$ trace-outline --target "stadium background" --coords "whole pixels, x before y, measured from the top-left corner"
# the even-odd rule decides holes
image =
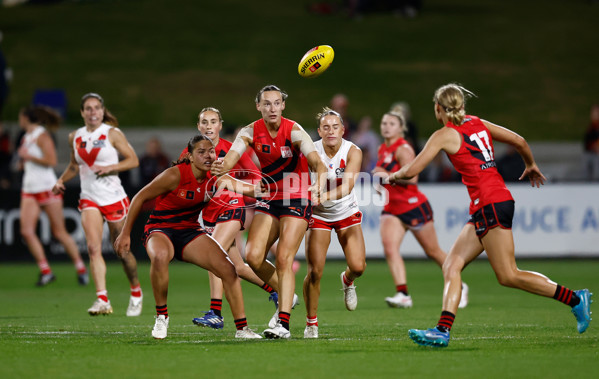
[[[376,122],[394,101],[408,101],[421,138],[425,138],[438,127],[432,116],[431,98],[435,87],[451,81],[460,82],[480,97],[469,102],[469,111],[518,131],[532,142],[534,151],[553,182],[580,179],[581,139],[588,122],[590,104],[598,101],[599,76],[595,65],[599,59],[597,25],[599,6],[592,1],[459,1],[425,0],[417,18],[402,17],[380,1],[373,1],[370,11],[351,19],[342,11],[331,14],[314,14],[314,1],[279,2],[275,1],[249,2],[230,0],[216,2],[139,0],[102,0],[94,1],[34,1],[18,6],[0,8],[0,26],[4,39],[0,45],[13,72],[9,97],[1,118],[14,136],[17,132],[16,119],[19,108],[31,102],[36,89],[60,89],[67,95],[66,122],[58,134],[61,171],[68,158],[65,134],[81,124],[78,109],[80,95],[90,91],[101,93],[139,154],[149,136],[159,134],[172,157],[193,133],[198,110],[207,105],[221,108],[228,131],[259,117],[252,100],[258,88],[273,82],[290,93],[285,115],[314,130],[313,115],[337,93],[345,93],[350,99],[349,114],[356,119],[369,114]],[[314,80],[301,79],[296,73],[297,63],[304,52],[317,44],[332,44],[337,55],[329,72]],[[3,244],[0,259],[30,259],[17,237],[10,246]],[[18,191],[2,192],[3,218],[18,205]],[[76,203],[76,189],[74,180],[66,205]],[[4,220],[2,235],[7,234]]]

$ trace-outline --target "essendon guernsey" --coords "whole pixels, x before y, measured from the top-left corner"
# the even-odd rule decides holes
[[[156,200],[155,207],[148,220],[145,227],[145,233],[152,229],[158,229],[163,228],[178,229],[201,228],[197,218],[209,199],[207,188],[211,188],[214,183],[214,179],[209,172],[204,180],[198,182],[193,174],[190,164],[180,164],[176,166],[179,170],[180,174],[180,182],[177,188],[171,192],[160,195]]]
[[[455,154],[447,154],[454,167],[462,176],[462,181],[467,187],[471,201],[469,213],[472,214],[484,206],[493,203],[511,200],[513,199],[496,167],[493,144],[490,132],[478,117],[467,115],[461,125],[457,126],[449,122],[446,126],[454,129],[460,134],[462,141],[460,148]]]
[[[263,200],[300,199],[309,199],[308,191],[310,180],[307,160],[291,142],[291,131],[295,122],[282,117],[280,127],[275,138],[271,137],[263,119],[255,121],[253,125],[253,141],[252,146],[260,162],[263,176],[262,180],[267,186],[271,195]]]
[[[388,192],[388,201],[384,208],[384,212],[386,212],[397,215],[407,212],[427,201],[426,196],[418,190],[417,184],[400,184],[390,185],[384,185]],[[392,173],[398,171],[401,167],[400,163],[396,160],[395,155],[398,148],[403,145],[408,143],[405,139],[400,138],[395,142],[388,146],[384,143],[379,146],[376,166]]]

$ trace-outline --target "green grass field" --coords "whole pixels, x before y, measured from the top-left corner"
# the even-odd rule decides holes
[[[595,376],[599,359],[599,330],[595,320],[584,335],[577,334],[575,320],[568,307],[555,301],[498,286],[487,261],[477,261],[467,268],[464,277],[471,287],[470,306],[458,313],[449,347],[445,349],[422,348],[412,343],[407,336],[408,328],[431,328],[439,317],[442,281],[440,271],[431,261],[407,261],[410,291],[415,303],[413,309],[389,309],[383,299],[394,291],[386,264],[381,261],[370,261],[364,277],[357,282],[359,303],[357,311],[349,312],[344,308],[338,275],[343,268],[343,262],[331,261],[327,265],[323,282],[319,314],[320,340],[303,340],[305,312],[303,301],[292,314],[292,339],[287,341],[238,341],[233,338],[234,328],[228,306],[224,305],[225,329],[219,331],[196,327],[190,320],[208,307],[209,299],[207,274],[197,267],[179,262],[171,264],[171,280],[168,306],[171,322],[167,339],[160,341],[152,339],[150,332],[153,325],[154,307],[146,262],[140,263],[139,274],[145,294],[143,315],[138,318],[126,318],[125,311],[128,300],[128,284],[118,264],[109,262],[107,282],[115,313],[109,316],[91,317],[85,312],[94,299],[93,286],[82,288],[77,285],[72,267],[67,263],[53,265],[59,280],[44,288],[35,288],[36,268],[34,264],[3,264],[0,268],[0,301],[2,305],[0,320],[0,378],[111,377],[159,378],[182,377],[270,377],[274,375],[305,378],[336,377],[434,377],[537,378],[590,377]],[[520,268],[542,272],[558,282],[576,289],[587,287],[595,291],[599,289],[598,260],[527,260],[520,262]],[[261,332],[274,311],[265,291],[244,282],[246,311],[250,327]],[[306,269],[304,263],[298,274],[297,286],[298,292]]]

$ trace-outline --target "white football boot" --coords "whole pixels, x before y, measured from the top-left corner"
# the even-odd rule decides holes
[[[164,315],[157,315],[159,316],[155,316],[156,321],[154,327],[152,331],[152,337],[156,339],[163,339],[167,337],[167,332],[169,325],[169,321],[170,319],[165,317]]]
[[[340,278],[341,276],[342,289],[344,292],[345,307],[346,305],[347,310],[352,311],[356,309],[358,301],[356,293],[356,288],[354,284],[347,286],[343,280],[344,272],[342,272]]]
[[[385,300],[390,307],[399,308],[411,308],[413,304],[411,296],[403,294],[402,292],[398,292],[392,297],[386,297]]]

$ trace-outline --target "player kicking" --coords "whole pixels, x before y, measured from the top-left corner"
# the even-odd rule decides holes
[[[263,117],[241,129],[223,161],[212,164],[212,172],[216,175],[222,175],[231,170],[249,146],[253,148],[259,160],[265,186],[270,194],[257,200],[256,213],[250,227],[246,251],[247,262],[261,279],[268,282],[274,273],[274,269],[266,260],[267,253],[275,241],[279,238],[276,254],[276,271],[279,281],[279,313],[277,323],[263,332],[267,338],[290,338],[289,323],[291,310],[294,302],[295,274],[292,269],[294,258],[305,234],[311,214],[312,207],[311,198],[317,203],[322,192],[321,177],[326,176],[326,168],[315,149],[314,144],[309,135],[296,122],[282,117],[287,94],[273,84],[261,89],[255,99],[257,109]],[[311,189],[308,167],[318,174],[316,182]]]
[[[313,213],[309,223],[309,229],[306,235],[306,255],[308,271],[304,281],[304,299],[306,304],[307,318],[304,338],[318,338],[318,324],[317,313],[320,290],[320,283],[331,238],[331,230],[334,229],[346,257],[347,267],[341,274],[341,284],[344,292],[345,306],[350,311],[355,310],[358,302],[354,280],[362,275],[366,267],[364,239],[361,226],[362,214],[359,210],[356,196],[353,189],[362,162],[362,152],[356,145],[342,138],[345,130],[340,114],[328,108],[324,108],[322,113],[318,114],[318,133],[322,140],[315,142],[316,149],[328,170],[326,191],[321,195],[321,203],[313,208]]]
[[[419,345],[446,347],[449,343],[451,330],[457,312],[461,291],[461,271],[484,250],[500,284],[508,287],[517,288],[540,296],[551,297],[569,306],[577,321],[578,332],[583,334],[589,325],[591,294],[588,289],[573,291],[552,281],[542,274],[518,269],[515,259],[513,235],[511,230],[514,211],[514,201],[496,167],[494,156],[493,139],[514,146],[522,157],[526,167],[520,178],[528,177],[532,186],[540,187],[546,179],[536,164],[531,150],[525,139],[510,130],[465,113],[465,94],[474,95],[457,84],[447,84],[436,90],[434,97],[434,111],[436,119],[444,126],[430,137],[421,153],[412,161],[393,174],[390,180],[411,178],[421,172],[441,150],[445,151],[455,168],[462,176],[462,181],[466,186],[471,199],[470,208],[470,218],[455,241],[443,265],[444,286],[441,316],[436,327],[426,330],[412,329],[408,332],[411,339]]]

